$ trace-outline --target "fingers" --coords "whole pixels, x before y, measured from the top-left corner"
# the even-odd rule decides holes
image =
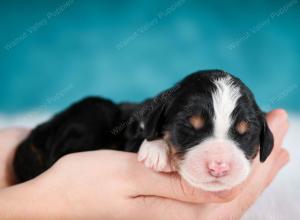
[[[272,181],[276,176],[279,171],[289,162],[289,154],[287,150],[283,149],[282,150],[279,155],[276,161],[273,165],[272,169],[267,180],[265,187],[267,187]]]
[[[288,128],[288,117],[287,113],[283,110],[278,109],[271,112],[267,115],[267,120],[270,128],[273,133],[274,137],[274,147],[269,159],[263,164],[259,164],[264,168],[267,169],[268,167],[272,168],[281,161],[279,159],[280,157],[281,152],[286,152],[285,155],[287,154],[286,150],[283,151],[282,146],[283,140],[285,135],[286,135]]]
[[[266,118],[269,126],[273,134],[274,138],[274,146],[271,154],[267,160],[263,163],[259,162],[258,158],[255,159],[251,176],[248,178],[257,178],[255,176],[260,176],[261,179],[265,179],[266,184],[261,185],[267,186],[272,180],[281,167],[288,162],[288,153],[281,147],[282,145],[283,139],[288,129],[288,115],[284,110],[278,109],[268,113]],[[284,156],[281,156],[282,151],[283,153]]]
[[[274,161],[277,157],[279,152],[281,152],[281,148],[284,136],[286,135],[288,128],[288,116],[287,114],[284,110],[278,109],[267,114],[266,118],[267,120],[268,125],[272,132],[274,137],[274,146],[272,151],[269,157],[263,164],[264,167],[271,166]],[[256,157],[254,161],[253,166],[253,171],[257,172],[256,171],[256,169],[262,165],[259,161],[258,156]]]
[[[278,146],[279,148],[282,144],[283,138],[286,134],[289,126],[288,121],[288,116],[287,112],[281,109],[277,109],[267,114],[266,118],[269,126],[274,136],[274,150],[276,153]]]

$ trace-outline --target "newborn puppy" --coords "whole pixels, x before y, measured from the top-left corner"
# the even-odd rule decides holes
[[[16,176],[20,183],[36,176],[48,168],[63,155],[74,152],[99,149],[110,149],[133,152],[138,152],[138,160],[143,162],[146,166],[157,171],[171,172],[176,171],[191,185],[207,191],[217,191],[229,189],[241,183],[250,173],[252,161],[259,151],[261,162],[265,161],[273,149],[273,136],[269,129],[265,119],[265,115],[257,105],[251,92],[240,80],[229,74],[219,70],[208,70],[195,73],[188,76],[173,87],[163,92],[153,99],[149,99],[142,103],[126,103],[116,104],[102,98],[89,98],[75,104],[65,111],[57,115],[48,122],[37,127],[19,147],[16,154],[14,165]]]
[[[273,136],[265,120],[265,115],[258,106],[251,91],[237,78],[222,71],[203,71],[190,75],[174,87],[158,96],[151,104],[151,111],[138,118],[140,127],[145,139],[139,150],[138,157],[146,166],[158,171],[170,171],[175,170],[191,185],[207,191],[217,191],[229,189],[239,184],[249,175],[251,168],[251,163],[259,151],[261,163],[265,161],[273,149]]]

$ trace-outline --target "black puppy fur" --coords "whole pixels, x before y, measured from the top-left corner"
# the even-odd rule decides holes
[[[18,182],[23,182],[35,177],[49,168],[60,158],[69,153],[102,149],[109,149],[132,152],[137,152],[144,138],[149,141],[161,138],[168,132],[168,140],[175,149],[178,154],[184,154],[188,149],[211,135],[213,126],[212,119],[213,115],[211,94],[216,89],[212,80],[229,74],[217,69],[197,72],[188,76],[173,87],[161,93],[153,99],[149,99],[141,103],[125,103],[117,104],[103,98],[91,97],[76,103],[47,122],[36,127],[31,133],[28,138],[21,143],[17,150],[14,161],[14,171]],[[251,160],[255,157],[260,147],[260,161],[265,161],[272,150],[273,144],[273,136],[265,120],[265,116],[256,103],[252,93],[239,79],[231,76],[236,84],[241,88],[242,97],[239,99],[237,107],[233,113],[236,123],[245,119],[249,125],[249,131],[245,134],[239,134],[232,128],[230,134],[231,138],[239,143],[247,158]],[[200,131],[193,128],[187,122],[187,118],[201,113],[206,122]]]

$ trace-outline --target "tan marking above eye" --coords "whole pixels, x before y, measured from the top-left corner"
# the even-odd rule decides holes
[[[205,122],[204,118],[198,115],[193,115],[195,116],[191,116],[189,119],[189,123],[194,127],[192,128],[199,129],[203,128],[203,127],[205,123]]]
[[[248,122],[244,121],[239,122],[236,126],[236,130],[240,135],[241,133],[241,135],[246,133],[249,129],[249,125]]]

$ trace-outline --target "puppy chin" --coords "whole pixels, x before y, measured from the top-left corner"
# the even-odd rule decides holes
[[[217,179],[209,181],[203,181],[203,182],[195,180],[194,178],[189,175],[189,173],[183,170],[180,170],[179,173],[181,176],[190,186],[201,189],[201,190],[211,192],[215,192],[229,190],[240,184],[244,181],[245,181],[250,172],[250,170],[249,168],[249,172],[246,173],[239,178],[234,180],[227,181],[217,180]]]

